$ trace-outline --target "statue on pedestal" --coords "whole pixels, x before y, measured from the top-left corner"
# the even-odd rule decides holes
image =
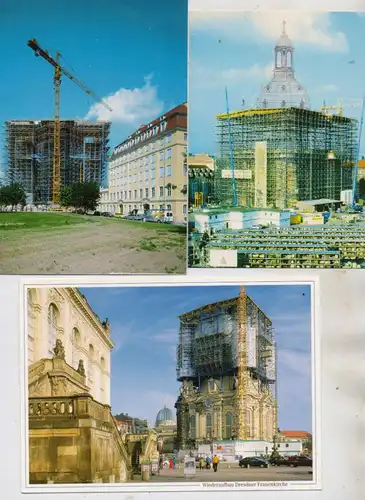
[[[59,338],[58,340],[57,338],[55,346],[53,350],[54,355],[53,358],[66,360],[65,359],[65,350],[62,342]]]
[[[77,371],[81,376],[85,376],[86,372],[85,373],[84,361],[81,359],[80,358],[78,366]]]

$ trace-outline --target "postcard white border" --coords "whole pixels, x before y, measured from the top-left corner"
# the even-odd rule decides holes
[[[19,288],[20,296],[21,325],[19,342],[21,365],[20,369],[21,377],[20,383],[21,405],[22,471],[21,479],[22,483],[22,493],[30,494],[59,493],[100,493],[113,492],[124,493],[155,492],[194,492],[259,491],[296,491],[321,490],[321,407],[320,332],[319,301],[320,293],[318,276],[313,276],[309,279],[293,280],[262,279],[248,280],[235,278],[223,280],[202,279],[197,276],[175,276],[168,279],[164,276],[146,277],[112,277],[107,280],[96,278],[82,277],[48,278],[38,277],[21,279]],[[27,309],[26,288],[65,287],[90,288],[100,287],[195,286],[236,286],[242,284],[248,286],[273,285],[307,285],[311,287],[311,348],[312,420],[313,447],[316,457],[312,480],[302,481],[283,481],[249,482],[241,481],[241,487],[235,486],[235,482],[215,481],[221,486],[215,487],[206,487],[201,482],[131,483],[104,483],[69,485],[29,485],[28,441],[28,412],[27,369]]]
[[[221,11],[247,11],[282,10],[290,11],[294,10],[299,11],[333,12],[337,11],[350,12],[363,12],[365,8],[363,0],[322,0],[319,2],[316,0],[296,0],[295,3],[291,0],[261,0],[260,2],[257,0],[188,0],[189,6],[189,12],[204,12]]]

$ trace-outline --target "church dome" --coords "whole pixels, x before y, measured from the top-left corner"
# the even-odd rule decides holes
[[[164,406],[164,408],[162,409],[157,413],[155,427],[157,427],[166,422],[174,422],[174,418],[172,410]]]
[[[293,59],[294,47],[284,28],[286,24],[284,20],[282,33],[274,49],[275,56],[272,79],[268,84],[263,87],[257,104],[261,108],[280,108],[297,107],[307,109],[310,107],[310,102],[305,89],[298,81],[295,77]]]

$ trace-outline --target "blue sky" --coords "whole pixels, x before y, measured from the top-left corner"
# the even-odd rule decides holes
[[[272,72],[274,45],[281,33],[283,18],[287,21],[286,29],[295,46],[294,60],[295,76],[308,92],[312,109],[319,110],[325,100],[327,105],[335,105],[340,97],[344,106],[344,115],[359,118],[361,102],[365,93],[365,14],[316,12],[294,10],[290,12],[277,11],[243,12],[191,12],[189,19],[190,24],[189,100],[190,153],[206,152],[216,154],[215,133],[215,115],[225,112],[225,86],[228,90],[230,111],[242,109],[242,98],[246,107],[253,107],[263,85],[269,82]],[[362,154],[365,154],[365,142],[362,141]]]
[[[81,288],[91,306],[101,318],[108,317],[111,324],[111,334],[116,346],[112,353],[112,410],[114,414],[124,412],[136,417],[148,419],[150,424],[154,425],[156,414],[165,404],[175,411],[173,406],[178,394],[179,385],[176,379],[176,345],[179,325],[178,316],[182,313],[211,302],[233,297],[238,295],[239,287],[230,286],[208,287],[176,286],[178,287],[149,287]],[[310,353],[311,349],[310,328],[310,286],[294,285],[247,286],[247,292],[272,320],[276,333],[278,352],[279,427],[283,430],[300,430],[311,431],[311,398]]]
[[[36,58],[33,52],[26,44],[30,38],[36,38],[42,48],[47,49],[54,58],[56,51],[62,52],[64,66],[83,80],[97,95],[106,100],[112,109],[112,113],[102,107],[92,108],[95,101],[64,76],[61,87],[61,118],[67,119],[84,118],[113,120],[113,125],[111,137],[113,146],[120,142],[138,127],[186,100],[187,96],[187,0],[172,1],[161,0],[157,2],[126,0],[65,0],[61,2],[42,0],[35,2],[12,2],[0,0],[0,30],[3,42],[2,67],[0,82],[0,123],[12,119],[53,119],[53,67],[41,58]],[[2,136],[0,145],[3,149]]]

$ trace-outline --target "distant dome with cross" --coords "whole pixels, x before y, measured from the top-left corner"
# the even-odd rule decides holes
[[[306,91],[303,87],[296,79],[294,75],[294,66],[293,62],[294,46],[286,31],[286,22],[284,19],[283,24],[282,32],[274,48],[274,63],[273,76],[270,82],[263,87],[257,103],[258,108],[270,108],[293,107],[297,107],[306,109],[310,109],[310,102]]]

